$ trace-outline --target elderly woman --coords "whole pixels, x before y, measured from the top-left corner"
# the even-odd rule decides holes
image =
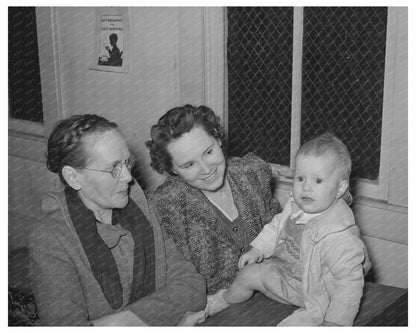
[[[47,168],[58,175],[66,188],[61,192],[49,193],[43,202],[44,218],[35,228],[29,239],[29,247],[32,285],[42,325],[174,325],[178,324],[191,325],[204,318],[202,311],[195,315],[186,312],[201,310],[205,303],[205,289],[204,280],[189,261],[185,260],[172,241],[167,238],[159,223],[157,212],[152,204],[148,203],[141,188],[132,180],[131,171],[134,164],[134,158],[116,124],[96,115],[78,115],[59,122],[48,140]]]
[[[241,158],[225,159],[222,149],[223,132],[218,119],[212,110],[205,106],[196,107],[188,105],[171,109],[151,128],[151,140],[146,142],[151,158],[151,165],[157,172],[170,174],[166,180],[154,193],[154,199],[162,217],[162,224],[187,259],[191,260],[206,280],[208,294],[212,295],[231,284],[237,273],[239,257],[249,249],[249,244],[280,209],[278,202],[272,199],[271,184],[272,175],[270,166],[265,162],[251,153]]]

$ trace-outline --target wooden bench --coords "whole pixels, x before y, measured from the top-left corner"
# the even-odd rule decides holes
[[[382,285],[370,282],[365,283],[363,296],[359,312],[354,322],[354,326],[408,326],[408,290],[406,289]],[[275,326],[286,317],[292,313],[297,307],[285,304],[279,303],[270,299],[257,291],[251,299],[243,303],[233,305],[219,313],[207,319],[201,326]]]
[[[354,322],[354,326],[408,326],[408,290],[374,283],[366,282],[360,310]],[[255,293],[249,301],[231,306],[223,311],[207,319],[201,326],[274,326],[294,311],[297,307],[276,302],[259,293]],[[18,326],[33,325],[38,322],[34,299],[30,289],[30,281],[28,273],[28,256],[26,248],[22,248],[9,253],[9,326]]]

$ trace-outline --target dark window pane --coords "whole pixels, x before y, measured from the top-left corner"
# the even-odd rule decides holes
[[[233,156],[241,156],[251,151],[269,162],[281,163],[289,165],[290,159],[291,101],[292,77],[293,25],[293,7],[288,7],[228,7],[227,11],[228,21],[228,39],[227,43],[229,112],[229,153]]]
[[[343,8],[313,7],[304,9],[304,34],[303,47],[301,137],[302,143],[326,131],[331,131],[345,142],[351,153],[353,165],[352,177],[377,179],[379,170],[383,96],[387,15],[387,7],[347,7]]]
[[[10,117],[17,119],[39,122],[43,122],[42,103],[37,35],[35,7],[8,7],[8,58],[9,109]]]

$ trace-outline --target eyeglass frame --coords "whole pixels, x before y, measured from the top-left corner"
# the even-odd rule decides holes
[[[104,170],[94,169],[85,167],[82,169],[85,169],[91,171],[103,172],[111,174],[112,178],[118,179],[120,176],[122,172],[123,165],[125,165],[129,171],[130,173],[133,168],[136,160],[134,155],[131,154],[128,159],[127,159],[123,161],[119,162],[113,166],[111,170]],[[120,171],[115,171],[115,170],[119,170]]]

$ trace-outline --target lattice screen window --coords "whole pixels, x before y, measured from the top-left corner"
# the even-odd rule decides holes
[[[36,12],[34,7],[8,7],[8,62],[9,108],[9,115],[13,118],[43,123],[43,114],[40,75],[36,17]]]
[[[347,144],[353,159],[353,177],[377,179],[380,161],[380,154],[387,16],[387,7],[347,7],[343,8],[313,7],[304,9],[303,20],[301,122],[301,143],[328,130],[336,134]],[[245,8],[228,8],[228,73],[229,133],[230,155],[240,156],[251,150],[269,162],[290,165],[291,121],[293,13],[292,8]]]
[[[291,100],[292,70],[293,20],[293,8],[284,7],[280,8],[276,7],[266,8],[237,7],[227,9],[228,19],[228,42],[227,47],[229,108],[229,154],[233,156],[241,156],[251,151],[269,162],[284,164],[289,164],[290,158]]]
[[[326,131],[331,131],[342,139],[350,150],[353,164],[352,176],[370,179],[377,179],[380,162],[380,151],[383,97],[387,15],[387,8],[377,7],[364,8],[356,7],[334,8],[313,7],[304,9],[304,16],[302,86],[301,139],[302,143]]]

